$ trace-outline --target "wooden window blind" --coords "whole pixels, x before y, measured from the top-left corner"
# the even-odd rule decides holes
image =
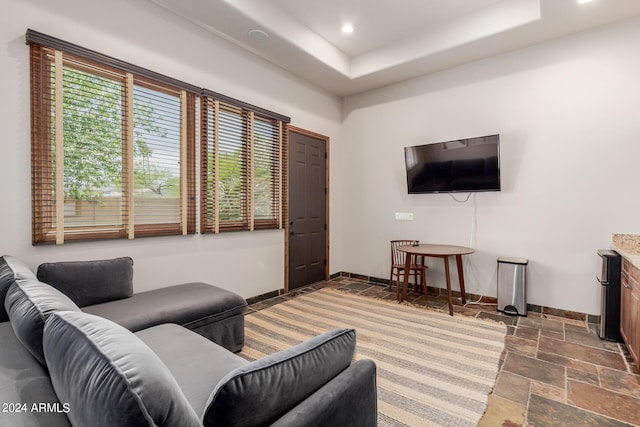
[[[172,79],[158,78],[151,72],[142,72],[136,67],[40,34],[27,32],[27,39],[30,45],[31,57],[33,243],[62,243],[66,241],[195,233],[196,210],[195,205],[195,146],[196,96],[192,87],[177,85]],[[44,40],[50,47],[34,42]],[[56,47],[68,48],[73,55]]]
[[[270,228],[277,228],[281,224],[282,172],[281,148],[282,144],[282,123],[275,120],[254,116],[253,124],[253,176],[252,180],[253,190],[253,220],[255,229]]]
[[[206,233],[217,233],[223,231],[233,231],[282,228],[284,166],[283,155],[284,151],[283,140],[285,122],[281,116],[268,114],[263,110],[254,111],[248,104],[230,103],[228,98],[223,101],[214,97],[218,94],[205,93],[201,97],[201,183],[201,232]]]

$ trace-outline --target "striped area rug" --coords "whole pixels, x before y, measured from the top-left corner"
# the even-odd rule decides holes
[[[377,366],[379,426],[476,426],[487,408],[488,396],[493,389],[498,371],[499,359],[504,347],[506,328],[503,324],[462,316],[451,317],[447,314],[329,289],[322,289],[245,316],[246,345],[239,355],[249,360],[254,360],[299,343],[311,337],[336,328],[353,327],[357,332],[356,359],[373,359]]]

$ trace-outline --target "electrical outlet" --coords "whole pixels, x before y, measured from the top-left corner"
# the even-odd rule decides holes
[[[395,214],[395,218],[396,220],[407,221],[412,221],[413,219],[413,213],[400,212],[396,212]]]

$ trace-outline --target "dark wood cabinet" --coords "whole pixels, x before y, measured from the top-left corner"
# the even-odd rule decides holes
[[[622,259],[621,292],[621,323],[620,321],[621,334],[626,344],[628,349],[635,361],[637,367],[640,369],[640,276],[640,270],[625,258]]]

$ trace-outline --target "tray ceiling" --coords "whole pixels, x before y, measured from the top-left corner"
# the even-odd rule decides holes
[[[597,0],[579,5],[576,0],[272,0],[149,0],[183,18],[267,60],[336,95],[346,96],[524,47],[640,14],[640,1],[620,0]],[[344,34],[340,27],[348,23],[354,26],[354,33]]]

